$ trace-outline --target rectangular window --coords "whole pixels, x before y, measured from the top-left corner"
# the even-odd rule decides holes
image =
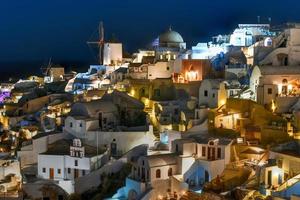
[[[57,169],[57,173],[60,174],[61,174],[61,169]]]
[[[80,157],[84,157],[84,152],[81,151],[80,153]]]
[[[81,122],[79,126],[82,127],[82,123]]]
[[[85,176],[85,170],[82,170],[82,176]]]
[[[213,93],[212,96],[212,98],[215,98],[215,93]]]
[[[177,115],[179,114],[179,110],[177,109],[178,108],[174,109],[174,114]]]
[[[206,89],[204,92],[204,96],[207,97],[208,95],[208,91]]]
[[[72,128],[73,127],[73,123],[71,121],[70,123],[70,127]]]
[[[217,151],[217,158],[219,158],[220,160],[221,156],[221,148],[218,148]]]
[[[154,95],[157,97],[160,97],[160,89],[155,89],[154,91]]]
[[[282,159],[278,159],[277,162],[278,169],[279,167],[281,169],[283,165],[283,160]]]
[[[71,174],[71,168],[66,169],[68,170],[68,174]]]
[[[272,94],[272,88],[268,88],[268,94]]]
[[[46,168],[42,168],[42,172],[45,173],[46,173]]]
[[[204,145],[202,148],[202,157],[205,157],[206,155],[206,147]]]
[[[75,161],[74,165],[77,166],[78,166],[78,160],[75,160]]]

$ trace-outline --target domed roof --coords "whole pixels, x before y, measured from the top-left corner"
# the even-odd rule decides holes
[[[184,41],[182,37],[178,32],[174,31],[170,28],[169,29],[169,30],[163,33],[159,36],[159,42],[162,43],[183,43]]]

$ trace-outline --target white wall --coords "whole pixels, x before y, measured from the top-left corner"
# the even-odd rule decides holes
[[[23,166],[28,165],[36,164],[38,160],[38,154],[43,152],[47,151],[48,147],[48,144],[50,144],[65,137],[65,134],[61,133],[58,134],[54,134],[42,137],[35,139],[32,140],[32,143],[33,144],[22,147],[20,152],[19,150],[17,153],[17,155],[20,160],[21,167],[25,167]]]
[[[122,43],[105,43],[104,46],[104,53],[103,64],[106,65],[110,65],[114,63],[112,62],[121,62],[123,57],[122,56]]]
[[[113,140],[114,139],[115,139],[117,144],[117,148],[121,153],[125,153],[127,152],[134,147],[143,144],[148,144],[149,146],[153,146],[154,144],[155,137],[153,134],[153,130],[152,126],[149,126],[149,131],[143,131],[121,132],[111,132],[93,131],[77,133],[75,132],[69,132],[72,134],[76,136],[77,137],[85,139],[88,144],[95,146],[97,145],[97,138],[98,140],[98,145],[110,145]]]
[[[203,80],[199,89],[199,105],[205,105],[209,107],[210,108],[216,108],[226,103],[227,95],[224,82],[220,82],[217,89],[211,82],[212,81],[207,79],[205,80]],[[214,83],[215,81],[216,80],[212,80]],[[206,96],[205,97],[205,93],[208,95]],[[207,94],[206,92],[204,91],[207,91]]]
[[[162,166],[150,168],[150,180],[151,182],[159,180],[164,180],[169,179],[168,172],[169,169],[172,168],[172,174],[175,174],[177,170],[177,165],[168,165],[166,166]],[[161,175],[161,177],[160,178],[156,178],[156,172],[159,168]]]
[[[148,67],[148,79],[153,80],[153,79],[162,78],[169,78],[171,77],[173,72],[173,68],[172,65],[167,62],[158,62],[154,64],[150,64]]]
[[[80,158],[78,157],[72,157],[68,155],[48,155],[40,154],[38,157],[38,175],[43,178],[48,179],[50,178],[50,168],[54,168],[54,180],[67,179],[74,180],[74,169],[78,169],[78,175],[79,177],[87,174],[92,170],[92,164],[91,158],[85,157]],[[45,173],[41,170],[46,167],[46,171]],[[72,173],[68,173],[68,168],[70,168]],[[75,160],[77,160],[77,166],[75,166]],[[57,170],[60,169],[61,173],[59,174]],[[100,155],[99,160],[102,161],[101,157]],[[100,168],[101,162],[99,165]],[[84,170],[84,175],[83,173]]]
[[[199,164],[200,165],[207,171],[208,171],[210,176],[210,180],[211,180],[217,177],[217,175],[221,175],[224,170],[226,165],[225,164],[224,160],[207,161],[203,160],[198,160]]]
[[[78,120],[71,116],[68,116],[65,121],[65,129],[69,130],[67,131],[81,132],[85,132],[91,129],[95,129],[94,130],[99,128],[99,121],[97,120],[89,120],[89,121],[82,119],[78,119]]]
[[[45,179],[49,179],[50,177],[50,168],[53,168],[54,170],[54,180],[64,179],[65,175],[65,168],[64,157],[62,154],[61,156],[57,155],[44,155],[40,154],[39,156],[38,154],[38,176]],[[62,170],[60,174],[58,174],[58,169]],[[46,168],[45,174],[42,170],[44,168]]]
[[[4,162],[9,162],[9,165],[7,166],[1,166],[0,169],[0,180],[3,180],[5,177],[6,176],[10,174],[15,174],[16,176],[21,178],[20,165],[19,161],[9,160],[8,160]],[[3,164],[2,161],[1,164]]]

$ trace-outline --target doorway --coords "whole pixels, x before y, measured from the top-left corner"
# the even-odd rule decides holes
[[[50,179],[54,179],[54,170],[55,169],[51,168],[49,170],[49,177]]]
[[[74,179],[75,179],[79,177],[79,173],[78,169],[74,169]]]

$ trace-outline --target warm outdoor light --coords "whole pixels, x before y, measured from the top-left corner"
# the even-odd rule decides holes
[[[103,199],[142,200],[245,199],[299,199],[300,195],[300,22],[299,13],[300,1],[291,0],[276,2],[258,0],[246,1],[164,1],[160,0],[102,1],[19,1],[1,1],[0,56],[0,199]]]

